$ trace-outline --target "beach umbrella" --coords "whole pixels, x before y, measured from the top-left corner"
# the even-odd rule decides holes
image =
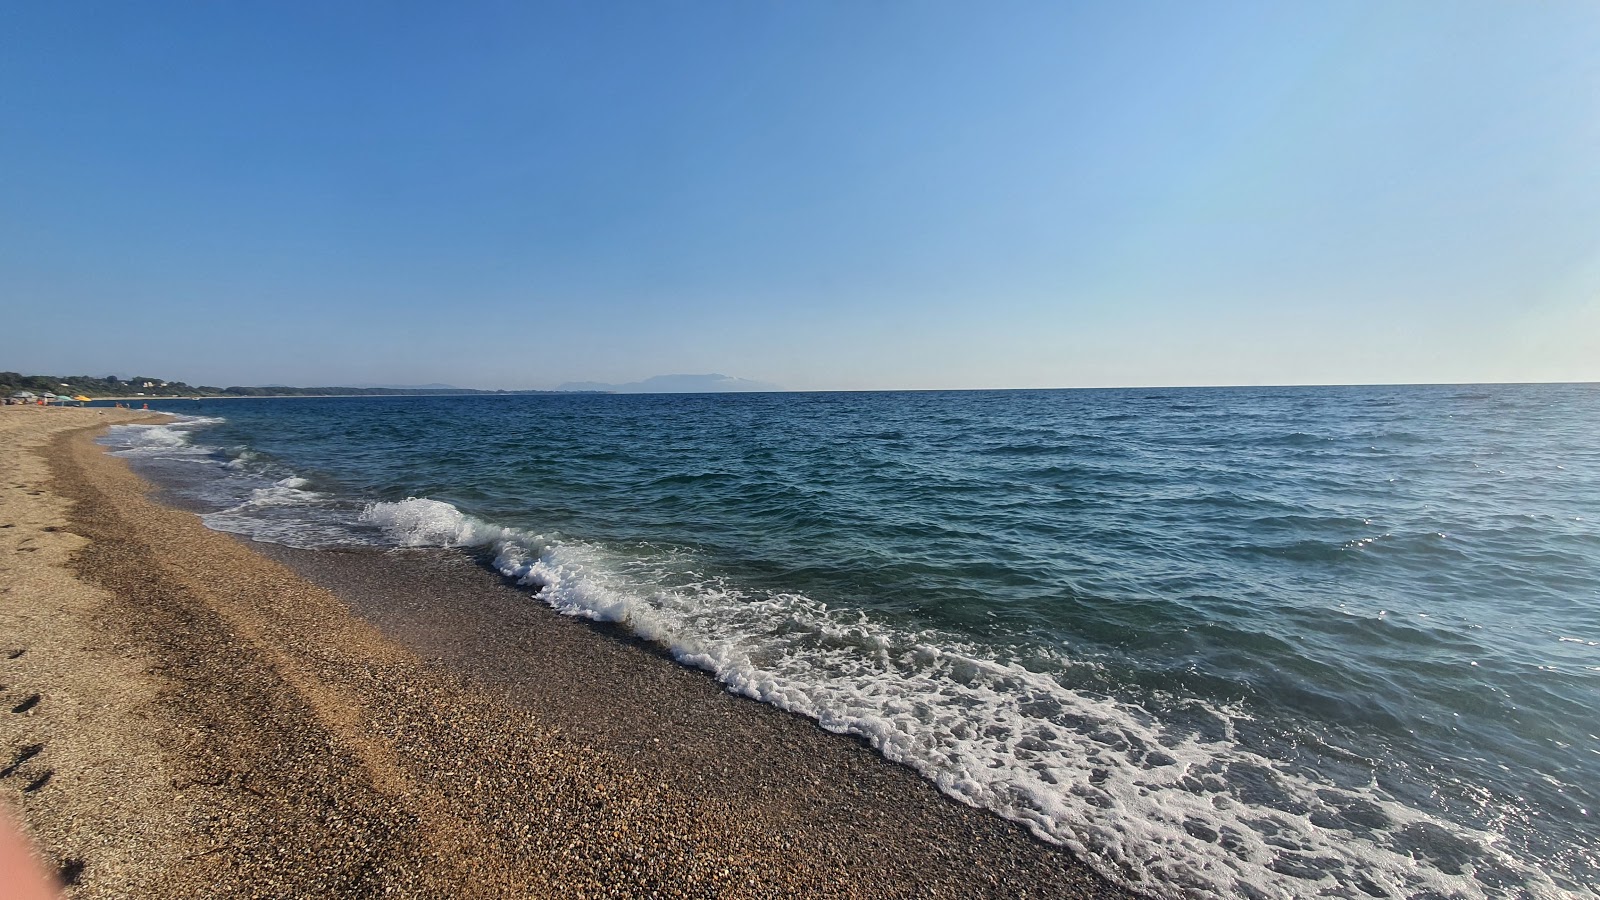
[[[73,400],[81,402],[89,402],[92,398],[83,395],[79,395],[72,398]]]
[[[20,399],[34,399],[38,396],[32,392],[24,391],[17,391],[9,395],[13,398]]]

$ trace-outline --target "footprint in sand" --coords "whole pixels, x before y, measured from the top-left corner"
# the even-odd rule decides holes
[[[74,886],[79,884],[85,865],[83,859],[66,859],[58,868],[58,878],[64,886]]]
[[[34,692],[10,710],[16,714],[22,714],[27,713],[33,709],[41,700],[41,695]]]
[[[0,779],[9,777],[17,772],[22,766],[42,752],[44,748],[44,744],[32,744],[21,748],[16,752],[11,763],[6,767],[0,770]]]
[[[53,777],[54,773],[53,769],[46,769],[44,772],[36,777],[27,785],[22,789],[23,793],[33,793],[39,790],[48,784]]]
[[[18,658],[26,652],[26,648],[20,648],[8,652],[6,656],[7,660],[13,660]]]

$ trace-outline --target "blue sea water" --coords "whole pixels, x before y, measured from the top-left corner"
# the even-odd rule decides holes
[[[1481,386],[243,400],[151,404],[184,415],[169,426],[117,428],[109,440],[202,511],[211,527],[298,546],[470,546],[539,600],[569,614],[620,622],[738,691],[864,738],[955,797],[1023,823],[1042,839],[1070,846],[1110,877],[1160,896],[1600,897],[1600,385]]]

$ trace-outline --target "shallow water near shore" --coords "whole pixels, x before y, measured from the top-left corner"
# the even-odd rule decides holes
[[[303,548],[460,546],[488,554],[497,570],[561,612],[625,624],[738,691],[864,738],[956,797],[1021,822],[1041,838],[1072,847],[1108,876],[1156,894],[1200,896],[1595,896],[1599,880],[1600,678],[1600,388],[1588,385],[913,393],[293,399],[153,403],[183,416],[168,426],[117,426],[106,440],[217,529]]]

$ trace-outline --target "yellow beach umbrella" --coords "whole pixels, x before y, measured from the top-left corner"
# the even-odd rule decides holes
[[[79,395],[72,398],[73,400],[81,402],[88,402],[93,399],[87,396]]]

